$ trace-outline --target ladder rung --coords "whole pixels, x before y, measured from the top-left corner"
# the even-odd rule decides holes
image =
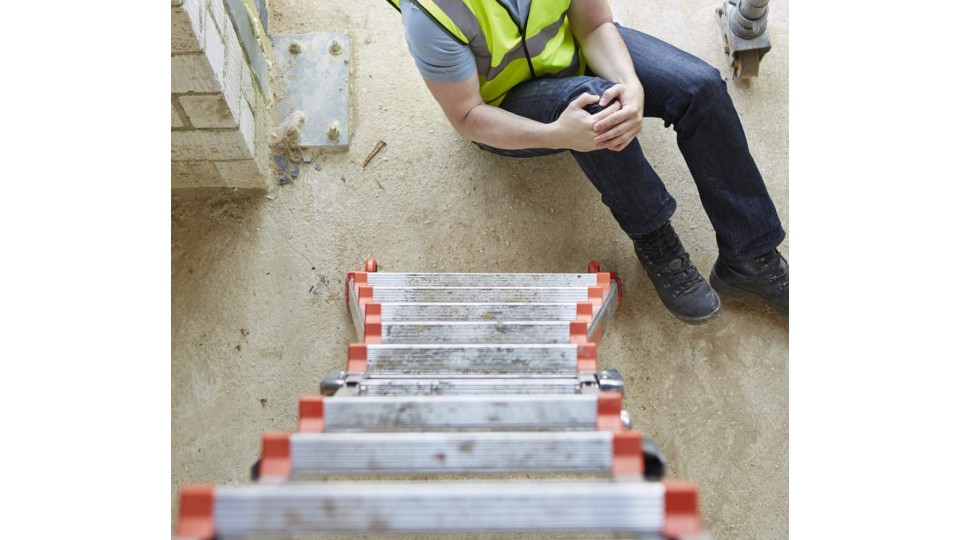
[[[570,343],[573,335],[570,322],[447,322],[399,322],[383,323],[380,337],[381,343],[405,343],[409,344],[446,343],[466,344],[471,343],[536,344],[551,344]],[[369,334],[364,337],[370,339]]]
[[[622,395],[614,392],[603,392],[595,394],[547,395],[364,396],[334,397],[310,396],[301,398],[300,411],[300,432],[436,431],[491,430],[505,431],[594,430],[620,430],[621,424]]]
[[[696,488],[688,482],[536,481],[459,482],[352,482],[234,486],[187,486],[181,491],[180,518],[176,532],[178,536],[202,538],[279,534],[287,536],[300,533],[373,531],[403,533],[520,532],[625,532],[688,538],[698,538],[700,528]]]
[[[443,379],[435,378],[401,378],[370,378],[362,380],[359,386],[359,395],[374,396],[444,395],[512,394],[575,394],[580,392],[581,382],[577,377],[547,378],[452,378]]]
[[[395,287],[582,287],[598,285],[598,275],[594,273],[573,274],[555,273],[388,273],[374,272],[366,274],[367,283],[374,286]]]
[[[515,375],[576,376],[577,372],[583,370],[596,371],[596,344],[579,345],[566,343],[562,344],[512,344],[506,345],[468,344],[355,344],[350,346],[348,372],[367,372],[367,377],[430,375],[434,376],[469,375],[481,374],[490,376]]]
[[[565,321],[576,320],[578,315],[578,304],[573,302],[567,303],[388,303],[382,304],[382,318],[383,322],[394,321],[504,321]]]
[[[315,474],[417,474],[549,472],[612,472],[615,436],[620,447],[631,443],[632,470],[622,470],[625,460],[621,459],[621,474],[642,475],[642,445],[639,433],[632,431],[617,432],[593,431],[589,432],[455,432],[387,433],[309,433],[279,434],[290,439],[290,470],[293,477]]]
[[[372,288],[372,301],[386,303],[429,303],[433,302],[448,303],[480,302],[485,303],[571,303],[588,301],[588,287],[456,287],[416,288],[376,286]]]

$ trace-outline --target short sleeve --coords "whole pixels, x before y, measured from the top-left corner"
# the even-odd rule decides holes
[[[401,10],[408,50],[414,59],[415,63],[423,78],[435,82],[463,82],[476,72],[476,63],[472,52],[468,46],[458,41],[451,36],[416,5],[408,1],[401,1]]]

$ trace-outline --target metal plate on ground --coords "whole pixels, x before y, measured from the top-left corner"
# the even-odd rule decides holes
[[[300,132],[300,145],[305,148],[347,149],[349,141],[349,101],[350,41],[349,35],[344,33],[309,33],[309,34],[270,35],[276,62],[275,66],[280,82],[276,90],[280,97],[278,104],[278,119],[281,125],[299,111],[303,113],[304,122]]]

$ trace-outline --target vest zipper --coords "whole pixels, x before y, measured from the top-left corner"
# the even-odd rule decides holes
[[[527,14],[522,25],[519,20],[515,19],[513,14],[510,10],[501,0],[497,0],[498,4],[505,10],[510,18],[515,24],[521,36],[521,43],[531,76],[534,80],[537,78],[528,49],[526,41],[526,32],[529,16],[533,8],[532,5],[533,0],[531,0]]]

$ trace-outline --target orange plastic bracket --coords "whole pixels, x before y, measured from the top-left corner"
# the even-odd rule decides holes
[[[617,432],[622,431],[621,411],[622,407],[622,395],[616,392],[602,392],[597,395],[597,413],[596,426],[598,431],[610,431]]]
[[[214,513],[215,487],[211,484],[186,485],[181,489],[178,520],[175,533],[176,538],[184,540],[189,539],[204,540],[213,539],[215,535]]]
[[[586,322],[580,321],[572,321],[570,324],[571,343],[576,344],[587,344],[587,338],[588,326]]]
[[[597,347],[596,343],[585,343],[587,344],[578,345],[577,352],[577,371],[596,371],[598,358]]]
[[[368,258],[365,263],[365,268],[366,272],[377,272],[378,268],[377,261],[373,258]]]
[[[359,285],[367,283],[367,273],[360,271],[349,271],[345,283],[345,301],[349,307],[350,299],[350,292],[351,280],[355,289],[359,287]]]
[[[355,373],[367,371],[367,344],[348,344],[348,352],[347,371]]]
[[[590,302],[578,302],[576,310],[576,320],[585,322],[589,325],[593,321],[594,315],[594,305]]]
[[[380,339],[382,335],[382,327],[381,323],[382,305],[378,302],[366,302],[364,309],[364,334],[366,343],[380,343]],[[372,341],[371,338],[376,338],[376,341]],[[371,295],[372,298],[372,290]]]
[[[323,396],[303,396],[300,400],[300,411],[298,429],[301,432],[311,432],[316,433],[323,432],[324,428],[324,400]]]
[[[605,292],[603,288],[599,286],[588,286],[588,301],[592,303],[599,309],[603,302]]]
[[[358,303],[362,310],[367,303],[373,301],[373,286],[362,284],[357,287],[357,291]]]
[[[642,476],[643,470],[642,436],[638,431],[634,430],[624,431],[613,433],[612,456],[612,475],[619,478],[628,477]]]
[[[609,291],[611,286],[611,277],[610,273],[606,272],[597,272],[597,286],[599,286],[603,289],[605,293]]]
[[[291,442],[289,433],[264,433],[262,440],[262,450],[259,468],[259,475],[262,480],[281,480],[289,477],[292,469],[291,458]]]
[[[691,482],[675,481],[664,481],[665,490],[664,501],[664,522],[662,534],[665,538],[679,538],[691,535],[698,535],[701,531],[701,525],[698,507],[698,491],[696,485]]]
[[[608,272],[609,280],[617,282],[618,306],[622,304],[623,290],[622,282],[617,272]],[[588,272],[600,274],[600,269],[599,260],[591,259],[588,264]],[[598,275],[598,284],[601,278]],[[609,290],[609,286],[608,284],[607,290]]]

